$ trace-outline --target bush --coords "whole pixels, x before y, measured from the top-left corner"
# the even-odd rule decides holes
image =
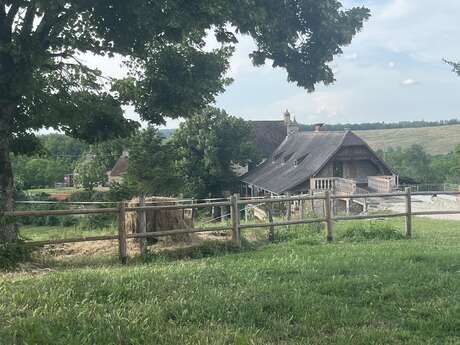
[[[393,224],[387,221],[374,220],[374,221],[354,223],[348,226],[343,233],[338,236],[339,239],[341,239],[353,242],[360,242],[370,240],[399,240],[404,239],[404,236],[398,228]]]
[[[108,199],[111,201],[116,201],[129,200],[138,194],[133,188],[126,183],[115,183],[111,184],[110,189],[108,193]]]

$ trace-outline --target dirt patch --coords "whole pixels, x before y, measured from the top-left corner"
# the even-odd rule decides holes
[[[433,211],[437,210],[441,211],[460,211],[460,201],[454,198],[423,196],[412,196],[412,212],[418,212]],[[381,200],[375,208],[379,210],[389,210],[396,213],[405,212],[406,202],[404,197],[394,197]],[[460,220],[460,214],[454,214],[452,215],[431,215],[421,216],[427,218],[447,220]]]
[[[62,259],[74,257],[85,257],[118,256],[118,243],[116,239],[111,241],[104,241],[82,242],[51,245],[47,245],[40,250],[40,255],[53,257],[55,259]],[[208,233],[191,234],[186,242],[177,242],[171,239],[166,239],[155,244],[149,246],[148,250],[154,253],[165,250],[173,250],[199,246],[201,243],[209,241],[228,241],[230,235],[223,232],[214,232]],[[137,241],[131,239],[127,241],[127,248],[128,256],[132,258],[139,255],[139,246]]]

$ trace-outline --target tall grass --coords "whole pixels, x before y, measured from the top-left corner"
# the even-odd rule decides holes
[[[314,246],[302,241],[316,231],[296,226],[297,235],[249,250],[210,253],[185,260],[156,260],[150,263],[96,267],[92,266],[55,271],[40,275],[6,275],[0,278],[0,344],[13,344],[230,344],[456,344],[460,343],[460,260],[460,222],[414,219],[414,239],[405,241],[366,239],[359,242],[343,241],[325,244],[323,230],[318,233],[323,240]],[[347,233],[348,222],[335,223],[336,237]],[[391,225],[402,232],[402,220],[391,220]]]

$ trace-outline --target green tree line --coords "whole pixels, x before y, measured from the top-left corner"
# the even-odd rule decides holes
[[[380,150],[376,152],[392,167],[393,167],[400,176],[402,181],[411,184],[440,184],[444,183],[455,184],[460,184],[460,145],[456,146],[453,151],[446,155],[430,155],[419,145],[414,145],[406,149],[398,148],[390,148],[384,151]]]
[[[253,135],[249,126],[241,119],[230,116],[220,109],[208,108],[183,123],[168,139],[159,131],[153,127],[141,130],[129,138],[112,140],[100,144],[89,145],[61,134],[44,135],[39,138],[42,144],[41,153],[32,156],[18,155],[13,160],[17,188],[22,189],[53,187],[56,182],[62,182],[64,175],[75,172],[80,176],[76,181],[86,189],[91,190],[96,186],[107,182],[106,172],[112,168],[124,149],[128,149],[130,153],[130,165],[122,186],[114,187],[121,197],[127,197],[141,191],[159,195],[173,195],[181,193],[197,197],[219,196],[223,190],[236,190],[237,179],[232,168],[233,164],[245,165],[249,161],[257,162],[258,154],[251,140]],[[460,145],[447,155],[429,155],[421,145],[414,145],[406,149],[398,147],[376,152],[409,183],[435,184],[440,183],[460,184]]]

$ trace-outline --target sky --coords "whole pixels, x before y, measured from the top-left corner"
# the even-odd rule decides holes
[[[344,53],[330,64],[335,72],[336,82],[330,86],[318,85],[316,91],[311,93],[287,81],[287,75],[283,69],[274,69],[269,65],[253,68],[248,55],[255,47],[250,37],[239,37],[240,41],[231,62],[229,74],[235,81],[217,98],[216,105],[231,114],[249,120],[279,120],[286,109],[301,123],[323,122],[327,123],[394,122],[406,120],[437,120],[460,118],[460,78],[453,73],[451,67],[444,63],[443,59],[460,60],[460,0],[342,0],[343,7],[364,6],[370,8],[372,15],[350,45],[344,48]],[[107,62],[102,58],[91,57],[89,62],[98,67],[106,74],[116,77],[123,76],[125,72],[116,61]],[[178,121],[167,120],[166,128],[178,127]],[[133,109],[127,108],[127,117],[138,119]]]

